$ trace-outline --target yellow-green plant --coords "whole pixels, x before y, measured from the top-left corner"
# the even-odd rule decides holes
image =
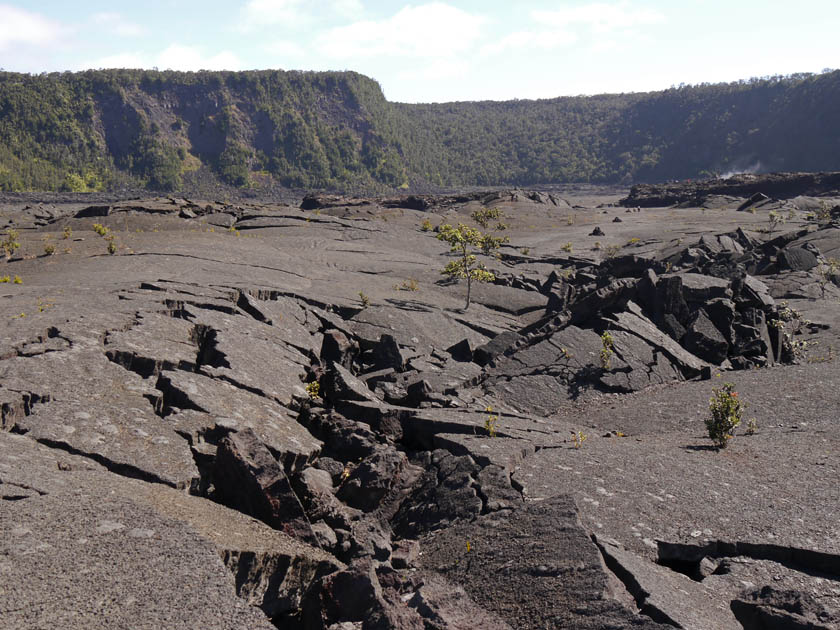
[[[492,406],[487,406],[485,411],[488,415],[485,419],[484,427],[489,437],[493,438],[497,436],[498,420],[499,420],[498,415],[492,414],[493,410]]]
[[[425,219],[424,219],[421,225],[421,229],[424,233],[425,232],[431,231],[433,227],[431,221],[427,218]]]
[[[22,278],[18,275],[15,275],[12,282],[17,285],[23,284]]]
[[[417,281],[414,279],[409,279],[404,281],[398,285],[394,285],[394,288],[399,291],[407,291],[414,292],[418,291],[419,287]]]
[[[110,232],[110,229],[101,224],[95,223],[92,226],[95,233],[103,238],[107,237]]]
[[[713,393],[709,403],[710,414],[705,421],[709,437],[720,450],[727,447],[728,441],[732,439],[734,430],[741,422],[745,405],[741,401],[732,383],[725,383],[719,388],[713,388]]]
[[[19,235],[18,231],[9,227],[6,231],[5,238],[0,242],[0,246],[4,250],[5,256],[9,260],[16,250],[20,248],[20,242],[18,241]]]
[[[365,308],[369,307],[371,303],[369,298],[364,292],[360,291],[358,293],[361,304],[363,308]]]
[[[317,400],[320,396],[320,385],[318,381],[314,381],[309,383],[304,387],[308,395],[311,400]]]
[[[11,281],[11,279],[9,275],[5,275],[0,277],[0,283],[10,283]]]
[[[495,275],[486,269],[483,263],[479,262],[474,252],[481,251],[488,254],[501,245],[501,239],[483,233],[460,222],[457,227],[447,224],[442,225],[436,238],[449,244],[451,253],[456,255],[456,259],[449,262],[441,272],[453,279],[467,279],[466,303],[464,309],[468,309],[471,302],[471,294],[472,282],[491,282],[495,281]]]
[[[65,240],[70,239],[72,236],[72,228],[69,226],[65,226],[63,229],[62,238]]]
[[[753,435],[757,432],[758,428],[758,423],[756,418],[750,418],[747,423],[747,427],[746,434],[749,435]]]
[[[600,363],[603,370],[611,370],[611,360],[614,353],[613,350],[613,339],[611,334],[607,329],[601,336],[602,348],[599,353]]]
[[[572,439],[575,448],[580,449],[587,437],[588,436],[581,431],[574,432],[576,431],[571,431]]]
[[[833,282],[838,273],[838,268],[840,268],[840,261],[834,258],[829,258],[825,261],[820,263],[817,269],[818,273],[818,283],[821,290],[822,298],[824,299],[828,284]]]
[[[45,255],[50,256],[54,255],[56,250],[56,249],[55,245],[51,242],[49,241],[45,241],[44,247],[44,251]]]
[[[572,242],[568,242],[561,246],[562,250],[567,253],[572,253],[573,249],[573,245]]]
[[[114,255],[117,251],[117,246],[113,237],[114,236],[110,236],[108,239],[108,243],[107,250],[110,255]]]
[[[773,231],[778,227],[784,224],[786,221],[785,217],[779,212],[775,210],[771,210],[768,215],[768,220],[770,223],[770,234],[772,235]]]
[[[617,255],[621,248],[621,246],[617,244],[607,245],[604,249],[604,257],[607,259],[612,259]]]
[[[640,243],[641,239],[637,237],[633,237],[628,240],[627,245],[628,246],[632,246],[636,245]]]

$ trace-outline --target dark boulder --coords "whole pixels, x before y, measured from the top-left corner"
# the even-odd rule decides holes
[[[250,515],[296,538],[317,546],[318,541],[312,530],[302,507],[283,469],[268,449],[250,428],[226,436],[219,444],[213,472],[214,483],[218,496],[225,505]]]
[[[730,607],[736,618],[745,630],[828,630],[839,627],[840,618],[830,613],[816,600],[809,594],[794,590],[780,590],[767,585],[762,588],[747,592],[731,602]]]
[[[656,291],[658,308],[656,314],[656,319],[662,321],[666,314],[672,315],[674,319],[681,324],[687,321],[690,313],[683,295],[683,289],[682,278],[679,276],[667,276],[658,278],[656,286]]]
[[[703,360],[716,364],[720,364],[727,358],[729,345],[723,334],[716,328],[703,309],[699,309],[692,317],[688,324],[686,334],[682,340],[682,344],[687,350]]]
[[[371,455],[365,459],[351,471],[338,491],[337,497],[352,507],[368,512],[376,508],[389,491],[398,483],[400,475],[407,465],[407,460],[404,454],[391,447],[382,445]]]
[[[324,364],[334,363],[340,365],[346,369],[350,369],[359,352],[358,344],[351,340],[343,333],[337,330],[330,330],[324,333],[322,344],[319,357]]]
[[[374,347],[373,352],[374,367],[377,369],[392,368],[397,371],[401,371],[405,369],[406,359],[393,335],[387,334],[383,334],[380,338],[379,343]]]
[[[446,349],[446,353],[447,351],[455,361],[462,362],[469,362],[473,360],[473,352],[468,339],[464,339]]]
[[[593,236],[605,236],[605,234],[601,228],[597,226],[596,226],[594,230],[588,235]]]
[[[504,354],[520,340],[520,335],[514,331],[507,331],[499,334],[487,343],[476,348],[473,353],[473,361],[479,365],[483,366],[488,364],[497,357]]]
[[[746,210],[752,206],[765,202],[770,200],[770,197],[761,192],[757,192],[752,195],[740,205],[737,209],[738,211],[742,211]]]
[[[789,269],[795,271],[809,271],[819,264],[818,260],[814,253],[803,247],[787,247],[778,253],[777,261],[780,269]]]

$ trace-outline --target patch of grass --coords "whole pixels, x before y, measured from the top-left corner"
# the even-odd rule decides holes
[[[394,285],[394,288],[399,291],[406,291],[415,292],[419,290],[419,285],[415,279],[408,279],[397,285]]]

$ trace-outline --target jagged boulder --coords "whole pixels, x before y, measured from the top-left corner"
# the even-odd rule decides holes
[[[717,365],[721,364],[727,358],[729,345],[723,334],[716,328],[703,309],[699,309],[687,324],[687,331],[681,342],[687,350],[704,360]]]
[[[227,436],[220,442],[215,462],[213,474],[217,495],[226,505],[250,515],[294,537],[314,545],[318,544],[317,538],[312,531],[310,524],[285,472],[271,453],[252,430],[246,429]]]

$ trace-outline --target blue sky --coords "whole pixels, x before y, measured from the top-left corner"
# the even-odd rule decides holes
[[[0,2],[0,68],[31,73],[109,67],[136,67],[187,70],[210,69],[252,69],[355,70],[379,80],[388,100],[410,102],[528,98],[664,89],[676,84],[729,81],[757,76],[840,68],[840,2],[836,0],[582,0],[539,0],[515,2],[488,0],[395,1],[373,0],[148,0],[144,2],[40,0]]]

